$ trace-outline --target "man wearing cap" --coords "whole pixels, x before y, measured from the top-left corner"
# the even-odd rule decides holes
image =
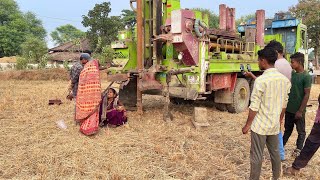
[[[72,67],[70,73],[70,81],[69,90],[72,91],[72,97],[70,98],[75,98],[77,95],[78,85],[79,81],[79,77],[82,70],[84,66],[91,58],[89,54],[87,53],[82,53],[80,56],[80,61],[77,61]]]

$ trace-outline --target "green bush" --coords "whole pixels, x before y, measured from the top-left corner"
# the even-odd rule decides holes
[[[27,59],[30,61],[28,62],[37,63],[44,65],[43,56],[45,56],[47,54],[48,50],[46,44],[47,43],[43,40],[33,36],[28,36],[25,42],[21,45],[22,51],[22,56]]]
[[[19,70],[23,70],[27,68],[28,64],[28,60],[22,57],[17,57],[16,64],[16,69]]]
[[[48,60],[48,55],[47,54],[43,55],[40,59],[40,61],[38,65],[38,69],[42,69],[46,68],[46,67]]]
[[[98,59],[100,64],[102,65],[106,65],[106,63],[111,62],[113,58],[114,51],[115,50],[110,47],[112,46],[106,46],[102,48],[102,52],[100,53],[96,53],[94,56],[95,59]]]
[[[64,62],[63,60],[63,65],[64,69],[68,70],[69,71],[70,70],[69,65],[69,61],[65,60]]]

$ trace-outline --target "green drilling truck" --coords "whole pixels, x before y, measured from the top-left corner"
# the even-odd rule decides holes
[[[307,59],[307,27],[288,13],[277,13],[273,19],[265,19],[265,10],[256,10],[256,18],[235,27],[235,8],[228,7],[224,4],[219,5],[219,28],[212,28],[208,26],[208,15],[197,11],[186,9],[181,9],[179,0],[130,0],[131,6],[137,14],[138,26],[124,30],[119,32],[117,41],[111,43],[115,53],[109,73],[109,81],[115,81],[121,83],[119,94],[121,99],[126,106],[137,106],[142,109],[142,101],[141,94],[162,94],[173,103],[182,103],[186,101],[203,100],[213,101],[219,110],[227,110],[232,113],[238,113],[243,111],[248,107],[250,94],[253,84],[253,80],[245,78],[243,72],[250,71],[257,75],[262,74],[258,66],[257,51],[264,47],[270,40],[276,40],[282,43],[285,48],[285,56],[288,60],[290,55],[296,52],[305,53]],[[133,7],[137,2],[137,10]],[[139,52],[139,40],[141,48]]]

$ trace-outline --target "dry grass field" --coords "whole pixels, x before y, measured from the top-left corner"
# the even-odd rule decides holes
[[[129,124],[125,127],[100,129],[99,133],[92,137],[86,137],[79,132],[79,128],[73,121],[74,106],[73,102],[65,100],[67,85],[67,81],[36,81],[2,80],[0,84],[0,124],[1,128],[0,139],[0,179],[112,179],[116,180],[125,179],[156,179],[160,180],[179,179],[247,179],[250,167],[249,160],[250,136],[241,134],[241,129],[245,122],[247,116],[247,112],[239,114],[230,114],[226,112],[220,112],[210,105],[199,103],[195,105],[208,107],[208,118],[211,126],[197,131],[191,123],[193,105],[174,105],[171,109],[175,119],[171,122],[163,122],[162,117],[162,108],[165,100],[159,96],[143,96],[144,114],[141,118],[134,112],[129,112]],[[284,177],[281,179],[319,179],[320,165],[320,151],[298,177]],[[310,101],[307,116],[307,133],[310,132],[317,107],[317,101]],[[282,166],[289,166],[293,160],[291,153],[295,148],[294,144],[297,134],[294,132],[286,147],[287,153],[287,159]],[[261,179],[271,179],[271,164],[266,150]],[[312,89],[311,100],[316,100],[320,90],[320,85],[315,85]],[[48,99],[63,99],[63,105],[48,106]],[[55,123],[61,119],[67,124],[67,129],[60,129]]]
[[[16,57],[14,56],[10,57],[6,57],[0,58],[0,63],[15,63],[16,61]]]

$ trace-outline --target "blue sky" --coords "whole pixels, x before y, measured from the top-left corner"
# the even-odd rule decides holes
[[[86,15],[95,5],[95,4],[104,2],[106,1],[100,0],[56,0],[52,1],[44,0],[16,0],[20,8],[24,12],[31,11],[37,14],[38,18],[42,20],[48,34],[52,31],[57,27],[67,24],[71,24],[80,29],[84,31],[86,30],[81,23],[82,19],[82,15]],[[266,9],[266,17],[273,17],[273,14],[279,11],[286,11],[290,7],[298,3],[298,0],[270,0],[266,1],[260,0],[181,0],[181,4],[182,8],[194,8],[196,7],[207,8],[218,14],[219,10],[219,4],[227,4],[227,6],[236,8],[236,17],[238,17],[249,14],[254,13],[258,9]],[[129,0],[109,0],[112,10],[111,15],[120,15],[122,9],[130,9]],[[50,39],[50,37],[47,38],[49,48],[50,47],[54,46]]]

